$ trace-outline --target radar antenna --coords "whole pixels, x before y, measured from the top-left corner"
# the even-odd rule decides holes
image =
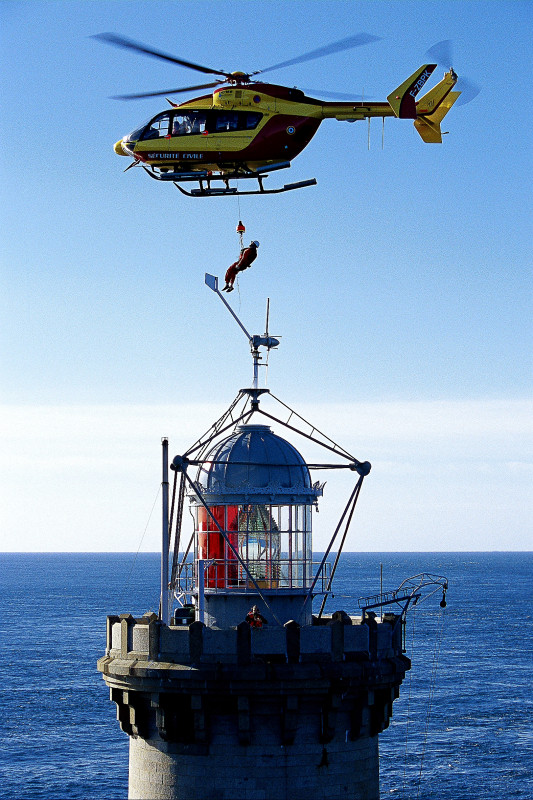
[[[258,390],[258,372],[259,366],[264,366],[268,367],[268,357],[270,350],[278,347],[280,343],[279,339],[269,335],[268,330],[269,308],[269,298],[267,302],[266,330],[264,335],[250,335],[237,315],[223,296],[218,288],[218,278],[206,272],[205,277],[205,284],[218,296],[229,311],[247,338],[249,343],[253,360],[253,389]],[[267,352],[267,360],[265,365],[259,363],[262,357],[259,348],[266,348]]]

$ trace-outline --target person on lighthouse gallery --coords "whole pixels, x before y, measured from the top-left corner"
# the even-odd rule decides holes
[[[234,283],[237,273],[246,269],[249,268],[257,256],[257,249],[259,246],[259,241],[253,240],[248,247],[243,249],[237,261],[230,266],[226,272],[225,277],[225,285],[222,290],[223,291],[231,292],[234,288]]]
[[[260,614],[258,607],[254,605],[247,615],[245,621],[249,624],[251,628],[261,628],[269,623],[266,618]]]

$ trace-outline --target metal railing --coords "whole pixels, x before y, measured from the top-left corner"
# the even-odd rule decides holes
[[[250,560],[246,562],[250,574],[248,575],[239,563],[234,559],[211,559],[204,561],[204,582],[205,590],[231,590],[257,592],[249,576],[252,576],[259,588],[268,590],[309,589],[312,585],[316,570],[320,568],[320,562],[300,561],[281,559],[274,562],[262,560]],[[173,590],[189,594],[194,591],[197,585],[197,562],[188,562],[183,565]],[[326,592],[331,573],[331,563],[325,562],[315,588],[318,595]]]

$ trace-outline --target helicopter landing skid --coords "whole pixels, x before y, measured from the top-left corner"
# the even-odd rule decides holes
[[[261,176],[257,176],[259,187],[258,189],[242,191],[235,187],[226,186],[218,188],[214,188],[209,186],[204,186],[202,180],[199,181],[200,187],[193,189],[189,192],[175,181],[175,186],[184,194],[191,197],[202,197],[231,195],[231,196],[281,193],[317,184],[316,178],[285,185],[275,189],[265,189],[262,183]],[[248,178],[253,176],[244,176]]]
[[[234,173],[223,175],[214,175],[207,172],[196,172],[182,173],[170,172],[157,174],[143,166],[146,171],[153,179],[171,182],[184,194],[190,197],[207,197],[211,196],[267,194],[281,193],[317,184],[316,178],[288,184],[276,189],[265,189],[263,185],[264,178],[268,177],[267,171],[283,168],[290,165],[285,163],[264,169],[260,172],[246,173]],[[255,179],[258,183],[258,189],[243,191],[229,185],[229,180],[242,180],[244,179]],[[180,183],[198,181],[198,187],[187,191]],[[225,185],[221,187],[211,186],[212,181],[222,181]]]

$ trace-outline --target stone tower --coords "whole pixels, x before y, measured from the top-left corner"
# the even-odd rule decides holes
[[[295,447],[264,424],[250,424],[250,417],[260,410],[259,395],[266,392],[255,387],[238,393],[249,405],[242,414],[226,413],[198,443],[173,461],[175,481],[179,480],[172,575],[163,579],[160,614],[135,618],[128,614],[108,617],[106,655],[97,662],[116,705],[119,723],[130,738],[129,789],[130,800],[272,800],[317,800],[346,797],[355,800],[379,799],[378,735],[388,726],[393,703],[410,662],[402,652],[402,617],[396,614],[351,616],[340,610],[331,615],[313,613],[313,598],[331,590],[331,569],[326,559],[343,524],[348,528],[361,485],[370,468],[327,440],[325,446],[347,462],[343,465],[355,473],[357,483],[321,563],[313,564],[312,511],[322,493],[322,485],[311,480],[310,468]],[[183,508],[189,504],[194,519],[191,552],[178,563],[181,539]],[[179,597],[193,601],[169,614],[167,586]],[[246,617],[253,605],[259,609],[254,621]],[[265,415],[290,429],[296,429],[269,414]],[[323,444],[313,429],[308,438]],[[168,475],[163,471],[163,485],[168,487]]]

